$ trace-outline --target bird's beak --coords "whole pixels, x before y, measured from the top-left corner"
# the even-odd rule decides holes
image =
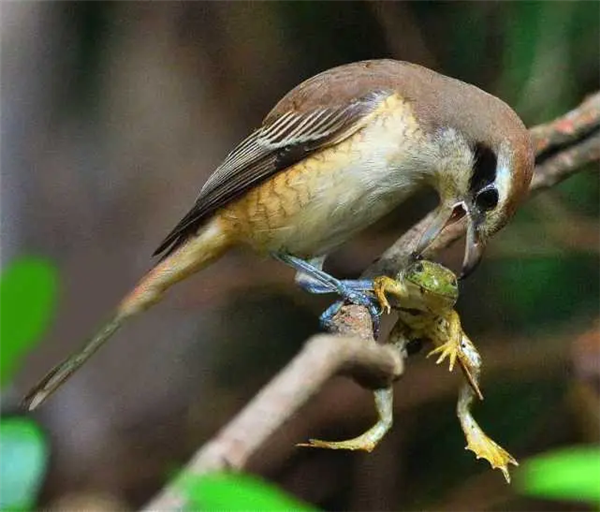
[[[421,237],[416,249],[416,255],[420,256],[439,235],[447,225],[452,224],[466,215],[468,216],[468,222],[466,240],[465,254],[460,279],[467,277],[476,268],[480,261],[484,251],[485,245],[479,236],[477,227],[478,223],[477,216],[470,211],[463,202],[450,206],[440,206],[436,216]]]
[[[464,209],[460,214],[458,208],[462,208],[462,206],[453,207],[451,206],[439,206],[436,217],[433,220],[422,235],[415,251],[417,255],[421,255],[437,237],[447,225],[453,222],[464,215]]]
[[[481,260],[484,251],[485,245],[478,234],[476,217],[469,214],[466,238],[465,254],[460,279],[463,279],[473,272]]]

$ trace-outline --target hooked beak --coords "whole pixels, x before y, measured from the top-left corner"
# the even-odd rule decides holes
[[[469,220],[467,229],[465,253],[460,279],[464,279],[473,272],[480,262],[484,251],[485,245],[478,235],[477,222],[473,215],[469,215]]]
[[[466,211],[462,203],[452,206],[440,206],[436,216],[422,235],[415,251],[416,255],[420,256],[438,236],[446,226],[460,219],[465,215]]]
[[[481,259],[484,251],[485,245],[483,241],[479,238],[477,227],[478,222],[476,216],[471,213],[467,208],[465,204],[461,202],[452,206],[440,206],[437,215],[422,235],[415,252],[416,256],[420,256],[438,236],[446,226],[455,222],[468,214],[468,225],[467,229],[465,253],[460,279],[467,277],[470,273],[474,271]]]

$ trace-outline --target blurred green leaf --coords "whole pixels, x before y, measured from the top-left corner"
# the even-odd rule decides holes
[[[577,315],[586,314],[594,314],[597,310],[599,284],[597,257],[580,254],[574,254],[564,258],[542,257],[532,257],[525,259],[506,259],[495,262],[496,272],[486,284],[497,292],[495,300],[499,301],[502,309],[510,320],[510,328],[525,332],[529,329],[542,328],[572,319]]]
[[[273,511],[314,511],[315,509],[292,498],[274,486],[256,478],[243,474],[218,473],[209,475],[199,476],[185,475],[181,481],[189,501],[189,510],[202,510],[206,512],[215,511],[262,511],[266,512]]]
[[[524,464],[519,476],[518,484],[522,493],[536,497],[584,502],[600,505],[600,446],[581,446],[555,451],[527,460]]]
[[[0,420],[0,489],[0,510],[31,510],[34,504],[41,485],[48,457],[48,450],[44,435],[34,422],[26,418],[18,417],[11,417]]]
[[[57,272],[51,264],[40,258],[27,257],[18,259],[10,264],[2,273],[0,280],[0,338],[2,342],[2,350],[0,356],[0,382],[3,386],[8,382],[17,368],[21,358],[40,338],[46,329],[53,315],[56,302],[57,288]]]

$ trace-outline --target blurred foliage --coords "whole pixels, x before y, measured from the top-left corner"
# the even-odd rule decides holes
[[[2,272],[0,279],[0,338],[1,342],[0,361],[1,382],[3,390],[9,385],[14,374],[19,370],[23,357],[41,340],[55,313],[57,299],[58,273],[54,266],[46,260],[36,257],[22,257],[10,263]],[[0,510],[33,510],[42,482],[48,459],[49,450],[44,433],[33,419],[3,414],[0,422]]]
[[[202,476],[185,475],[180,484],[189,500],[187,509],[191,511],[200,510],[207,512],[214,512],[229,511],[233,512],[258,511],[265,512],[288,511],[314,511],[315,509],[289,496],[274,486],[254,477],[240,473],[218,473]]]
[[[48,448],[45,436],[39,427],[31,419],[19,417],[3,417],[0,422],[0,509],[4,511],[22,511],[33,510],[41,485],[48,458]]]
[[[566,501],[585,502],[600,508],[600,445],[594,446],[574,446],[553,451],[536,456],[527,460],[523,466],[518,482],[518,486],[522,493],[534,497]]]
[[[597,312],[598,281],[589,278],[595,274],[599,277],[597,258],[583,255],[574,255],[566,258],[544,258],[514,259],[498,262],[497,282],[501,306],[505,318],[510,318],[510,329],[532,332],[536,330],[547,329],[550,324],[559,324],[579,314],[593,315]],[[518,287],[518,293],[514,292]]]
[[[2,386],[6,385],[20,366],[22,357],[41,340],[53,317],[56,307],[58,282],[56,269],[46,260],[33,257],[24,257],[10,263],[2,272],[0,279],[0,336],[2,347],[0,355],[0,373]]]

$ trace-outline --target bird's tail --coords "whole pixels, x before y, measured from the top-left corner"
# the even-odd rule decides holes
[[[32,411],[38,406],[89,359],[129,318],[145,310],[162,299],[165,291],[174,284],[207,266],[221,256],[232,244],[231,237],[217,216],[204,226],[199,233],[191,238],[146,274],[137,285],[121,302],[112,318],[77,352],[51,370],[26,396],[23,401],[25,407]]]

